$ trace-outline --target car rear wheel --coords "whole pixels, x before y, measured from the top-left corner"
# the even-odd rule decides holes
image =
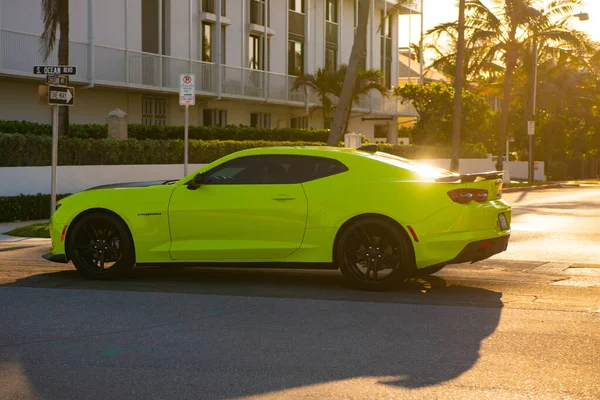
[[[411,244],[401,228],[389,221],[375,218],[365,218],[351,223],[342,233],[337,243],[336,254],[336,261],[343,275],[356,287],[366,290],[386,290],[401,282],[408,277],[411,263]]]
[[[135,260],[133,244],[129,231],[125,223],[114,215],[101,212],[97,212],[87,215],[76,222],[73,230],[69,235],[69,257],[80,274],[84,277],[90,279],[109,279],[122,277],[128,274],[134,266]]]

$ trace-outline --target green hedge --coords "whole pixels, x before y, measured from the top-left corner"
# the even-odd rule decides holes
[[[189,138],[203,140],[236,140],[240,141],[249,140],[315,142],[326,143],[329,134],[328,130],[316,130],[285,128],[269,129],[243,126],[210,127],[204,126],[189,126]],[[184,126],[152,126],[131,124],[128,128],[129,138],[162,140],[167,139],[184,139]],[[52,125],[21,121],[0,121],[0,132],[9,133],[29,134],[49,137],[52,133]],[[69,137],[100,139],[107,138],[107,126],[98,124],[70,124],[69,129]]]
[[[190,139],[207,140],[253,140],[276,141],[297,141],[326,143],[328,138],[329,130],[315,130],[288,128],[277,128],[271,129],[243,126],[230,126],[220,127],[198,126],[190,126],[188,132]],[[128,130],[129,138],[162,140],[167,139],[184,139],[184,126],[158,126],[136,125],[129,125]]]
[[[50,218],[50,195],[46,194],[38,194],[36,195],[23,195],[7,197],[0,197],[0,222],[25,221],[31,220],[46,219]],[[57,195],[57,201],[69,195],[67,194]]]
[[[183,162],[183,140],[134,140],[59,138],[59,165],[89,165],[178,164]],[[23,166],[43,166],[51,164],[51,138],[43,136],[14,134],[0,134],[0,167]],[[281,146],[316,145],[315,143],[303,142],[243,141],[213,141],[190,140],[189,155],[189,163],[208,163],[228,154],[245,149],[258,147]],[[387,144],[380,144],[377,149],[410,159],[437,158],[449,158],[451,153],[450,148],[421,146],[395,146]],[[460,153],[463,158],[485,158],[485,149],[481,146],[465,146]]]
[[[5,133],[13,133],[37,135],[50,137],[52,134],[52,126],[48,124],[42,124],[24,121],[6,121],[0,120],[0,132]],[[100,139],[107,137],[107,125],[91,124],[76,124],[69,127],[69,137]]]
[[[180,140],[127,140],[99,139],[59,138],[59,148],[58,165],[105,165],[158,164],[176,164],[183,163],[184,142]],[[43,136],[12,134],[0,134],[0,166],[42,166],[51,164],[51,138]],[[299,142],[241,141],[213,141],[189,140],[189,163],[209,163],[221,157],[241,150],[258,147],[281,146],[316,145],[315,143]]]

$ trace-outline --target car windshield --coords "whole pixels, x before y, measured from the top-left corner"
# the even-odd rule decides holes
[[[377,152],[370,156],[374,159],[415,173],[422,177],[435,179],[441,177],[454,175],[453,173],[444,169],[420,163],[414,161],[390,154],[381,152]]]

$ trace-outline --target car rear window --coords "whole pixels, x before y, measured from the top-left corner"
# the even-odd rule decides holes
[[[372,159],[392,165],[414,173],[420,177],[434,179],[446,176],[454,175],[453,173],[444,169],[428,165],[390,154],[381,152],[377,152],[370,156]]]

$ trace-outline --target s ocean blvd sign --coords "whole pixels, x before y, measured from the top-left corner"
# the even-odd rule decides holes
[[[36,75],[76,75],[76,66],[53,66],[39,65],[34,67],[32,72]]]

